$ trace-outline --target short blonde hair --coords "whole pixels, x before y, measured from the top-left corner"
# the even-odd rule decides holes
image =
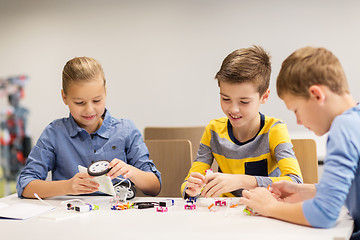
[[[67,62],[63,68],[62,77],[62,87],[65,94],[67,94],[67,90],[70,84],[74,82],[85,82],[93,79],[99,75],[101,76],[104,82],[104,87],[106,84],[105,75],[101,65],[98,61],[92,58],[88,57],[75,57]]]
[[[281,99],[286,94],[302,97],[306,99],[310,98],[309,88],[314,85],[326,85],[330,90],[339,95],[346,93],[349,93],[349,89],[345,74],[338,58],[330,51],[324,48],[305,47],[297,50],[288,57],[283,63],[277,79],[277,94]]]
[[[216,74],[215,79],[218,80],[218,85],[220,85],[220,82],[239,83],[249,82],[254,83],[261,97],[269,87],[271,71],[271,67],[270,56],[263,48],[259,46],[253,45],[252,47],[239,49],[232,52],[223,60],[222,65],[220,69]]]

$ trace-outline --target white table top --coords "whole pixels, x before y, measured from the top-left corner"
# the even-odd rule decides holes
[[[183,206],[187,203],[182,199],[174,197],[175,205],[168,208],[168,212],[157,212],[155,208],[145,209],[133,209],[118,211],[110,209],[110,196],[63,196],[44,200],[57,207],[55,209],[25,220],[18,220],[0,219],[0,239],[34,239],[38,240],[47,239],[122,239],[231,239],[304,239],[308,240],[313,239],[349,239],[353,228],[353,221],[349,216],[345,208],[343,209],[335,227],[328,229],[319,229],[301,226],[269,218],[258,216],[248,216],[243,214],[244,205],[233,208],[219,207],[217,211],[211,211],[207,208],[215,199],[199,199],[196,210],[185,210]],[[76,198],[91,204],[96,204],[100,206],[99,210],[83,213],[66,210],[66,206],[61,204],[62,201]],[[0,199],[0,203],[5,203],[9,205],[21,202],[37,204],[43,204],[37,199],[20,199],[14,194]],[[164,200],[164,198],[134,198],[131,202],[142,201],[157,201]],[[65,218],[50,219],[46,217],[59,216],[69,216]]]

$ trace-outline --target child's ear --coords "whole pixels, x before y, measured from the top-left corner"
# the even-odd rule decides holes
[[[321,104],[325,101],[325,94],[322,88],[320,87],[322,86],[317,85],[313,85],[309,87],[309,90],[310,98],[312,98]]]
[[[61,89],[61,93],[63,101],[65,105],[69,105],[67,103],[66,95],[63,90],[64,89]]]
[[[270,92],[270,89],[267,89],[263,95],[261,96],[260,103],[262,104],[266,103],[267,99],[268,100]]]

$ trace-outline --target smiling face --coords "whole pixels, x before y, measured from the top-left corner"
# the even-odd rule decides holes
[[[224,113],[229,119],[230,122],[234,129],[241,128],[251,130],[255,122],[257,126],[260,122],[259,115],[259,110],[260,104],[265,103],[269,95],[269,89],[260,97],[259,93],[253,83],[249,82],[241,83],[232,83],[221,81],[220,84],[220,99],[221,107]]]
[[[103,120],[102,116],[105,110],[106,96],[106,90],[104,85],[104,81],[100,74],[92,79],[87,81],[77,82],[73,82],[69,85],[66,95],[62,89],[62,97],[64,102],[69,108],[71,114],[78,125],[86,130],[90,134],[96,131],[101,125]]]

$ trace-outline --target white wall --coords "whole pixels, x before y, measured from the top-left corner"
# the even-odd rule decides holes
[[[218,70],[224,57],[233,50],[256,44],[261,45],[271,53],[273,66],[270,101],[261,108],[262,112],[281,118],[287,122],[292,137],[315,136],[296,124],[293,114],[286,110],[285,106],[276,95],[275,82],[282,61],[294,50],[307,45],[316,46],[323,46],[333,51],[343,63],[355,99],[359,99],[358,88],[360,41],[359,27],[360,19],[360,2],[327,0],[277,1],[206,0],[160,1],[80,0],[76,1],[66,0],[57,1],[39,0],[0,0],[0,78],[20,74],[28,74],[31,80],[26,88],[26,97],[21,103],[30,109],[29,127],[35,142],[46,125],[56,118],[67,116],[69,112],[60,97],[61,81],[61,71],[66,61],[76,56],[92,56],[102,63],[108,82],[108,92],[107,105],[113,116],[132,119],[141,131],[146,126],[177,126],[206,125],[209,120],[223,115],[219,106],[218,88],[214,76]],[[324,138],[320,138],[320,155],[323,154]]]

